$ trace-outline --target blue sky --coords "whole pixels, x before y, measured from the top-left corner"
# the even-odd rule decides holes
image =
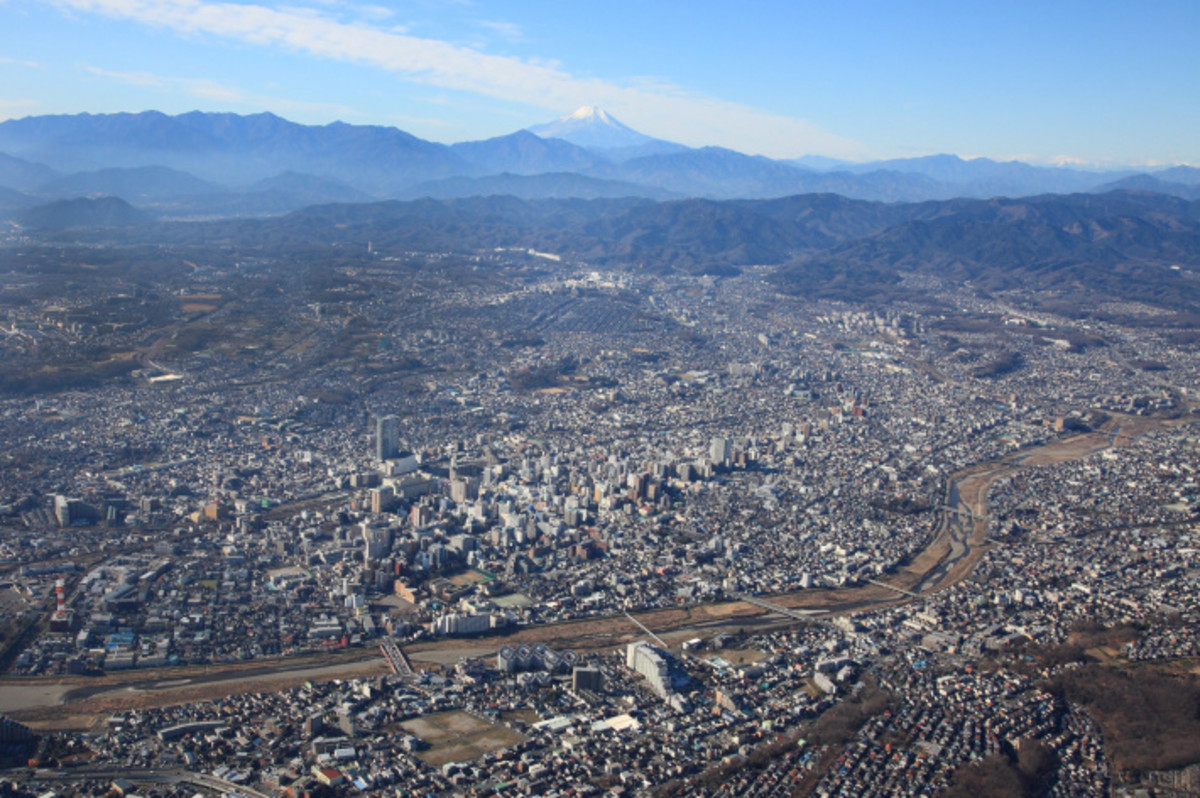
[[[695,146],[713,144],[779,158],[816,154],[860,160],[950,152],[966,156],[1103,164],[1200,163],[1200,1],[1038,2],[971,0],[952,2],[704,2],[485,0],[288,0],[48,0],[0,0],[0,118],[56,113],[158,110],[269,111],[303,123],[389,124],[430,140],[449,142],[487,138],[557,117],[581,105],[598,105],[640,132]]]

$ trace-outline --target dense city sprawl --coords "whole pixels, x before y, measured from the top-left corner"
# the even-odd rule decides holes
[[[874,307],[778,295],[754,268],[723,278],[594,272],[539,252],[497,251],[469,257],[371,253],[330,268],[192,256],[159,285],[118,281],[103,295],[89,282],[52,294],[30,274],[8,277],[29,295],[4,309],[2,360],[74,383],[0,397],[0,499],[4,689],[69,684],[60,709],[89,719],[63,725],[35,702],[9,700],[1,743],[23,751],[5,779],[30,794],[119,794],[638,795],[961,795],[965,785],[1011,785],[1047,796],[1095,796],[1188,783],[1200,750],[1146,752],[1121,740],[1137,700],[1100,702],[1085,687],[1095,668],[1108,668],[1135,687],[1200,692],[1185,674],[1200,652],[1199,438],[1192,422],[1200,359],[1171,326],[1128,323],[1155,313],[1136,305],[1103,308],[1112,320],[1082,322],[939,284],[913,283],[934,300]],[[70,353],[84,351],[122,368],[76,380]],[[263,666],[284,680],[276,690],[236,684],[238,669]],[[306,668],[374,666],[375,674],[285,680]],[[213,675],[211,695],[171,702],[167,689]],[[162,700],[118,699],[122,684]]]

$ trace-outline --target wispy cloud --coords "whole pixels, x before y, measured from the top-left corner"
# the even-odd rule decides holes
[[[477,23],[485,29],[502,38],[512,41],[518,41],[524,39],[524,33],[522,28],[518,24],[500,20],[481,20]]]
[[[165,87],[171,83],[169,79],[147,72],[122,72],[112,71],[89,65],[85,65],[85,70],[91,74],[101,77],[112,78],[124,83],[131,85],[153,87]]]
[[[38,68],[42,65],[36,61],[18,59],[7,57],[0,57],[0,64],[11,65],[16,65],[33,68]]]
[[[772,155],[795,155],[810,151],[851,157],[863,154],[863,146],[824,130],[802,119],[777,115],[737,103],[641,84],[623,84],[612,80],[576,77],[557,65],[495,55],[443,41],[416,37],[393,29],[379,29],[365,22],[343,22],[315,9],[282,8],[206,0],[54,0],[61,8],[131,20],[189,35],[213,36],[262,46],[277,47],[322,58],[368,65],[404,76],[408,80],[560,112],[586,104],[601,105],[630,124],[656,136],[697,144],[714,143]]]
[[[342,116],[354,116],[357,112],[345,105],[304,101],[252,93],[205,78],[175,77],[140,71],[113,71],[90,65],[85,65],[85,70],[93,75],[137,86],[156,88],[175,93],[185,93],[196,97],[230,105],[251,107],[257,110],[265,108],[282,111],[333,113]]]

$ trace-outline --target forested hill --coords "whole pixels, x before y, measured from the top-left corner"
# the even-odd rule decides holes
[[[198,242],[268,253],[315,246],[389,250],[465,253],[505,247],[552,252],[577,263],[655,273],[730,274],[749,266],[775,266],[773,281],[781,291],[850,296],[896,285],[904,273],[923,274],[988,290],[1019,288],[1064,292],[1088,292],[1179,308],[1200,305],[1196,268],[1200,266],[1200,201],[1144,192],[1115,191],[1103,194],[1047,195],[1023,199],[957,200],[891,204],[816,193],[770,200],[682,200],[659,202],[644,199],[532,200],[503,197],[321,205],[272,219],[158,224],[106,234],[144,242],[183,243]]]

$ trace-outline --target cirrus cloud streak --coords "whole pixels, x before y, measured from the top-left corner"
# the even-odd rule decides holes
[[[355,63],[388,71],[411,81],[564,113],[580,105],[601,105],[630,124],[656,136],[694,145],[714,144],[782,158],[812,152],[851,158],[867,155],[862,146],[801,119],[774,114],[742,104],[693,94],[667,86],[623,85],[615,80],[576,77],[557,65],[495,55],[443,41],[417,37],[394,29],[382,30],[363,23],[349,23],[330,18],[317,10],[201,0],[54,0],[62,8],[168,29],[184,35],[209,36],[265,47],[273,47],[320,58]]]

